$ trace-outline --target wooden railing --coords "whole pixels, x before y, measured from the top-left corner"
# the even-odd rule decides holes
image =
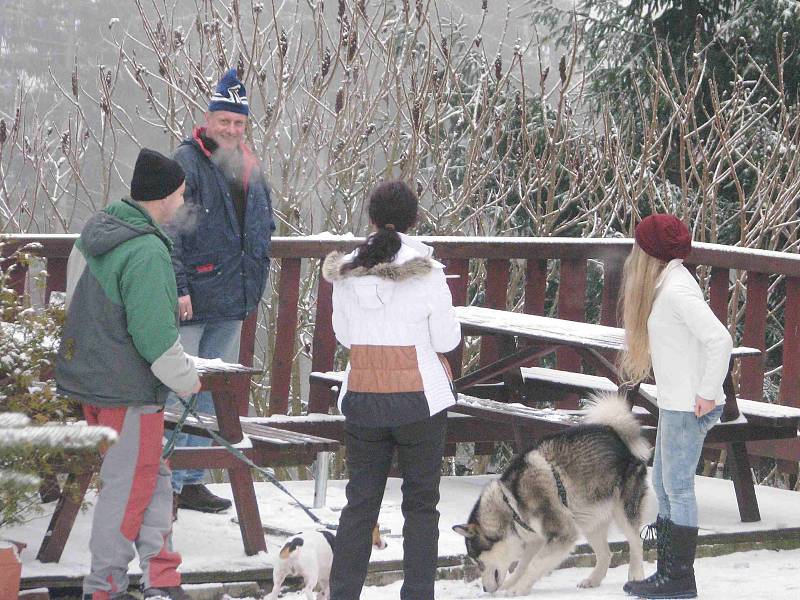
[[[481,291],[482,305],[507,310],[513,261],[518,261],[525,274],[521,284],[522,310],[532,314],[544,314],[547,288],[548,261],[559,261],[556,316],[567,319],[586,321],[588,261],[602,265],[599,322],[615,326],[623,261],[632,247],[629,239],[421,237],[435,249],[435,255],[447,265],[447,274],[460,276],[449,280],[455,304],[464,304]],[[738,344],[767,350],[766,343],[769,293],[775,301],[781,288],[784,296],[783,322],[774,321],[769,324],[782,330],[783,344],[770,355],[782,365],[778,403],[800,408],[800,255],[697,243],[686,261],[688,265],[709,267],[708,289],[710,305],[717,316],[728,325],[728,315],[743,313],[743,322],[737,323]],[[309,270],[304,268],[303,260],[322,259],[332,250],[349,251],[362,240],[350,238],[341,240],[326,237],[274,238],[271,256],[280,266],[277,287],[277,315],[270,373],[270,414],[287,413],[297,333],[301,278]],[[311,357],[314,372],[333,369],[336,345],[331,322],[331,286],[320,277],[317,289]],[[11,245],[35,242],[42,244],[41,256],[47,260],[47,292],[65,288],[66,259],[77,236],[6,235],[8,244],[2,253],[9,255]],[[740,396],[754,400],[763,400],[765,357],[742,359],[739,384]],[[800,460],[800,446],[795,440],[751,443],[749,452],[796,462]],[[252,365],[256,326],[254,314],[244,326],[240,361]],[[331,394],[311,389],[308,411],[328,413]],[[556,358],[559,369],[580,371],[582,365],[575,355],[565,352]],[[469,276],[475,261],[485,261],[485,277],[479,291]],[[731,307],[731,281],[745,271],[746,288],[737,291],[736,306]],[[482,343],[480,363],[485,365],[497,356],[492,339]],[[247,390],[240,390],[240,410],[247,410]],[[456,353],[455,368],[460,369],[460,354]],[[15,285],[22,285],[21,273],[15,278]]]

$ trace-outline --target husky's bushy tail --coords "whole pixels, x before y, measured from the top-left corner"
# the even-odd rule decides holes
[[[616,393],[606,393],[604,394],[597,394],[590,397],[584,423],[589,424],[607,425],[614,429],[635,457],[645,463],[649,460],[652,449],[648,442],[642,437],[640,425],[631,411],[625,398]]]

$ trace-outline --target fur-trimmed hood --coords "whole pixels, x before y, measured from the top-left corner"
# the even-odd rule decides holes
[[[331,283],[350,277],[357,277],[372,276],[392,281],[399,282],[424,276],[430,273],[434,266],[434,261],[427,257],[416,257],[403,263],[381,263],[369,269],[361,267],[343,271],[344,266],[349,263],[353,255],[335,251],[329,254],[326,258],[323,265],[323,277]]]
[[[347,281],[354,288],[360,304],[366,308],[376,308],[387,304],[393,295],[393,289],[396,284],[426,277],[435,269],[443,269],[444,265],[432,258],[433,248],[400,233],[402,244],[395,259],[390,263],[381,263],[369,269],[362,267],[351,269],[343,269],[355,257],[355,251],[348,254],[336,251],[329,254],[324,260],[322,274],[327,281],[334,283]]]

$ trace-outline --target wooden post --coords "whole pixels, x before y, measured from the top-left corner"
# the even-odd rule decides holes
[[[785,283],[786,289],[786,298],[784,306],[784,336],[782,352],[782,368],[779,398],[779,402],[784,405],[800,407],[800,278],[787,278]]]
[[[82,473],[69,473],[64,489],[53,514],[43,541],[37,555],[37,560],[43,563],[58,562],[60,559],[77,515],[80,510],[83,499],[93,476],[94,471],[90,470]]]
[[[332,324],[332,285],[322,277],[322,260],[319,269],[319,281],[317,291],[314,331],[312,343],[312,371],[328,371],[333,368],[336,349],[336,341]],[[335,400],[336,396],[325,384],[312,383],[310,387],[308,411],[312,413],[320,413],[327,414],[331,405]]]
[[[601,301],[601,309],[600,324],[615,327],[619,326],[617,311],[619,296],[621,288],[623,267],[624,261],[618,258],[612,258],[608,257],[603,264],[604,268],[603,273],[603,285]]]
[[[449,259],[441,261],[446,265],[445,271],[447,275],[456,275],[459,277],[447,279],[451,293],[454,306],[462,306],[466,305],[468,297],[469,277],[469,259]],[[456,348],[445,355],[450,364],[453,377],[457,378],[461,376],[463,363],[463,340]]]
[[[523,311],[527,314],[544,315],[547,279],[547,260],[530,258],[526,262],[526,270]]]
[[[275,340],[270,378],[271,386],[269,405],[269,415],[286,414],[288,407],[288,401],[295,350],[295,340],[297,327],[301,258],[281,258],[281,266],[278,299],[278,313]]]
[[[709,285],[710,307],[719,320],[728,328],[728,293],[729,269],[713,267],[711,270]]]
[[[586,262],[582,259],[562,259],[561,262],[558,295],[558,318],[576,321],[585,321],[586,273]],[[563,348],[556,351],[556,364],[559,369],[578,373],[582,372],[582,362],[579,356],[574,350]],[[578,407],[578,396],[574,394],[568,394],[563,401],[558,403],[559,408],[572,409]]]
[[[749,271],[747,279],[747,293],[745,307],[745,324],[743,338],[744,346],[759,348],[762,352],[761,356],[741,358],[742,374],[740,388],[741,396],[747,399],[761,401],[763,396],[764,362],[767,310],[768,277],[766,274]]]
[[[486,265],[486,277],[485,306],[496,309],[507,310],[507,299],[510,274],[510,264],[508,260],[488,259]],[[493,336],[483,335],[481,339],[481,344],[479,364],[482,367],[497,361],[499,357],[499,348],[497,339]]]

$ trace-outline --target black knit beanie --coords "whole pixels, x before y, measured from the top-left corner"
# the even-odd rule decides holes
[[[156,151],[142,147],[136,161],[130,187],[132,199],[138,201],[149,201],[163,199],[177,190],[185,180],[185,174],[180,164]]]

